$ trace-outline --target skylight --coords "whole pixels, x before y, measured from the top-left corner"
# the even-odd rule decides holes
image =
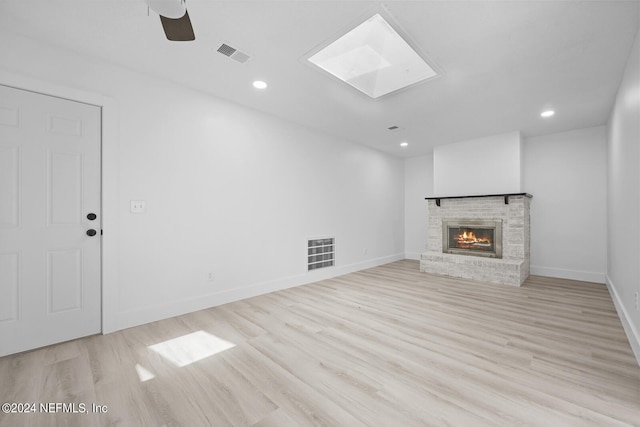
[[[434,69],[428,65],[388,23],[380,14],[377,14],[308,58],[310,62],[327,72],[373,98],[377,98],[427,79],[431,78],[437,75]]]

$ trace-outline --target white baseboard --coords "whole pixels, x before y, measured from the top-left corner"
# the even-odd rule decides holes
[[[192,312],[285,289],[303,285],[331,278],[404,259],[405,255],[401,253],[347,265],[316,270],[303,274],[249,285],[242,288],[227,290],[178,301],[172,301],[164,304],[118,313],[117,329],[108,331],[112,332]]]
[[[532,265],[530,268],[530,274],[558,278],[575,280],[598,283],[605,283],[605,273],[598,272],[578,271],[576,270],[562,269],[547,267],[536,266]]]
[[[404,257],[405,259],[414,260],[420,260],[421,253],[419,252],[405,252]]]
[[[626,310],[620,299],[615,287],[608,276],[606,278],[606,285],[613,301],[622,324],[632,349],[635,355],[637,363],[640,367],[640,331],[635,326],[631,317]]]

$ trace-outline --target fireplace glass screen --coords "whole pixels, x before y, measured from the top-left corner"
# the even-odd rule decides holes
[[[502,239],[501,220],[443,220],[443,252],[464,255],[471,255],[501,258],[502,254]]]
[[[449,245],[449,249],[465,249],[469,250],[494,252],[495,236],[495,229],[491,228],[467,227],[452,227],[448,229]]]

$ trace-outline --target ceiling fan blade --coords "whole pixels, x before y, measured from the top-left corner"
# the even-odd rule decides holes
[[[190,19],[187,10],[181,18],[174,19],[165,17],[160,15],[161,22],[167,39],[171,41],[190,41],[195,40],[195,37]]]

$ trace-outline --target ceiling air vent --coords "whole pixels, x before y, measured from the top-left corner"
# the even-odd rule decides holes
[[[243,52],[239,51],[235,48],[223,42],[217,50],[220,53],[237,61],[237,62],[244,63],[250,59],[249,55]]]
[[[236,49],[228,45],[223,43],[217,50],[220,53],[224,54],[224,55],[229,57],[236,52]]]
[[[314,239],[308,240],[308,271],[309,271],[321,268],[334,266],[335,256],[335,238],[320,238],[318,239]]]

